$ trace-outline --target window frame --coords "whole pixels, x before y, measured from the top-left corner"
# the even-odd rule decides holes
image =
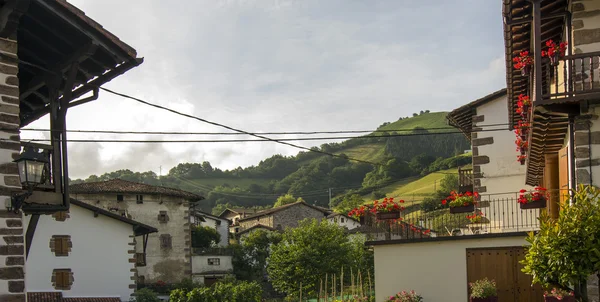
[[[142,204],[144,203],[143,199],[143,195],[139,194],[137,195],[136,196],[136,204]]]
[[[119,202],[125,201],[124,200],[124,195],[122,194],[117,194],[116,200]]]
[[[220,266],[220,258],[207,258],[207,264],[211,266]]]
[[[163,249],[172,249],[172,236],[169,234],[161,234],[159,237],[160,248]]]

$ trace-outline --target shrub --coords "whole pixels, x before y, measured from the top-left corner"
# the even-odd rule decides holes
[[[386,302],[422,302],[423,300],[422,296],[418,295],[414,290],[409,291],[411,292],[402,291],[393,296],[391,296],[384,301]]]
[[[471,297],[476,298],[480,298],[497,297],[497,291],[496,284],[494,280],[489,280],[486,278],[479,280],[469,284],[471,291]]]
[[[142,302],[161,302],[156,293],[149,289],[145,288],[143,289],[137,290],[134,295],[134,296],[136,296],[129,301]]]

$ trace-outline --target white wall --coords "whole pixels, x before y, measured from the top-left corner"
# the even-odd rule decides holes
[[[207,226],[209,227],[217,230],[221,237],[218,246],[227,246],[229,243],[229,225],[228,221],[224,219],[220,219],[218,220],[214,218],[207,216],[203,216],[205,220],[205,222],[200,221],[200,225],[205,227]],[[220,221],[220,224],[218,224],[218,221]]]
[[[197,276],[206,272],[216,271],[227,272],[233,272],[232,256],[224,256],[196,255],[192,255],[192,274],[194,277],[193,279],[203,283],[203,278],[200,278]],[[208,258],[220,258],[220,265],[208,265]]]
[[[345,227],[349,230],[350,230],[358,227],[362,225],[357,221],[352,219],[350,219],[341,215],[338,215],[333,217],[327,218],[328,222],[336,224],[340,226]],[[343,223],[342,221],[343,218]]]
[[[375,268],[375,279],[376,301],[381,302],[384,298],[403,290],[413,290],[422,295],[425,301],[446,301],[450,302],[459,301],[468,301],[466,250],[468,248],[525,246],[525,235],[521,237],[452,240],[447,241],[429,242],[374,246]]]
[[[26,287],[29,292],[49,292],[56,291],[53,287],[51,281],[53,269],[68,268],[72,270],[74,280],[71,290],[62,292],[64,297],[120,297],[122,301],[128,301],[134,289],[129,289],[129,285],[134,283],[130,269],[134,268],[134,264],[128,262],[131,255],[127,254],[132,241],[133,229],[132,225],[101,215],[95,218],[93,212],[72,204],[70,210],[70,218],[63,222],[57,222],[49,215],[41,215],[34,235],[26,268]],[[53,235],[71,235],[72,249],[68,257],[56,257],[51,251],[49,245],[50,240]],[[25,216],[23,227],[27,227],[31,216]]]

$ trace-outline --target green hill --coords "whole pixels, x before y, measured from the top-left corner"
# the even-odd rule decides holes
[[[312,149],[348,156],[345,158],[333,157],[314,152],[300,152],[295,156],[274,155],[251,167],[223,170],[211,166],[210,162],[196,163],[183,163],[171,169],[166,176],[159,177],[153,172],[133,172],[129,170],[120,170],[97,176],[93,175],[84,180],[73,180],[72,183],[98,181],[116,178],[178,188],[196,193],[207,198],[199,205],[207,211],[218,205],[217,210],[227,205],[247,207],[272,205],[279,195],[290,194],[321,206],[331,206],[348,194],[366,195],[376,191],[405,198],[417,198],[433,192],[435,181],[442,178],[444,174],[432,173],[441,170],[447,170],[466,163],[465,158],[453,157],[469,147],[469,142],[460,134],[443,134],[443,128],[449,128],[446,124],[446,112],[424,112],[419,115],[380,125],[377,132],[337,143],[326,143]],[[332,188],[333,202],[330,205],[329,192]],[[358,159],[369,163],[352,161]],[[422,179],[418,175],[426,175]]]

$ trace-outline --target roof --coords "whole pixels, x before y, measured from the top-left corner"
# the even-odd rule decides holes
[[[140,183],[119,179],[113,179],[108,181],[74,184],[69,186],[71,194],[91,194],[114,193],[137,194],[158,195],[178,197],[193,201],[203,200],[203,197],[193,193],[177,189],[160,186],[156,186]]]
[[[446,118],[448,119],[450,125],[459,129],[470,140],[473,127],[472,126],[472,118],[476,113],[476,108],[491,101],[503,96],[507,95],[507,90],[508,89],[504,88],[499,90],[473,101],[454,110],[449,113]]]
[[[48,99],[53,95],[38,66],[55,70],[62,78],[66,78],[73,63],[78,63],[75,80],[76,85],[69,89],[73,93],[70,101],[76,100],[142,63],[143,59],[138,57],[135,49],[124,42],[88,16],[82,11],[65,0],[32,0],[28,1],[0,1],[0,6],[10,26],[4,26],[0,31],[0,37],[18,41],[17,57],[20,61],[18,68],[21,126],[25,126],[50,112]],[[58,95],[59,99],[68,92],[61,89]],[[10,2],[17,2],[16,6],[11,6]]]
[[[243,218],[239,220],[240,222],[264,216],[270,215],[275,213],[295,206],[302,205],[309,207],[316,210],[324,213],[325,214],[329,214],[329,210],[324,208],[312,205],[309,204],[303,201],[298,201],[300,202],[296,202],[277,207],[262,211],[259,212],[254,215]]]
[[[223,212],[218,215],[220,217],[224,216],[227,212],[230,212],[236,214],[254,214],[258,211],[255,209],[237,208],[226,208]]]
[[[504,20],[504,29],[506,72],[509,114],[509,123],[516,124],[519,119],[516,113],[518,98],[519,94],[527,94],[531,85],[529,76],[522,76],[519,70],[513,67],[513,58],[517,57],[521,51],[532,51],[533,40],[532,35],[533,27],[531,23],[533,4],[528,0],[502,0],[502,13]],[[549,123],[553,125],[553,133],[558,133],[564,137],[568,129],[568,124],[563,117],[546,114],[536,111],[531,122],[531,131],[530,136],[541,138],[530,142],[529,155],[528,153],[526,183],[530,185],[538,185],[541,177],[544,164],[544,152],[553,152],[559,149],[548,148],[545,144],[547,133],[544,129],[548,128]],[[541,47],[545,47],[545,42],[550,39],[557,41],[566,40],[562,37],[565,31],[564,26],[568,17],[568,0],[554,0],[552,1],[541,1],[540,7],[542,16],[547,17],[541,19]],[[545,63],[542,67],[542,75],[550,72]],[[543,77],[542,87],[547,87],[546,77]]]
[[[98,298],[92,297],[78,298],[72,297],[66,298],[62,297],[62,292],[27,292],[27,298],[28,302],[121,302],[121,299],[117,297],[102,297],[104,298],[96,297]]]
[[[353,221],[359,222],[359,221],[353,218],[348,216],[348,215],[340,213],[333,213],[327,216],[328,220],[329,218],[333,218],[338,216],[342,216],[348,219],[355,220]]]
[[[132,225],[136,236],[146,235],[146,234],[158,232],[156,228],[119,215],[101,208],[99,208],[81,201],[71,198],[70,203],[89,210],[93,212],[115,219],[128,224]]]
[[[222,220],[229,221],[228,219],[213,215],[199,210],[194,210],[194,212],[195,214],[203,216],[208,217],[215,220]]]
[[[238,236],[256,229],[265,229],[269,231],[277,231],[277,229],[261,224],[257,224],[253,226],[237,233]]]

